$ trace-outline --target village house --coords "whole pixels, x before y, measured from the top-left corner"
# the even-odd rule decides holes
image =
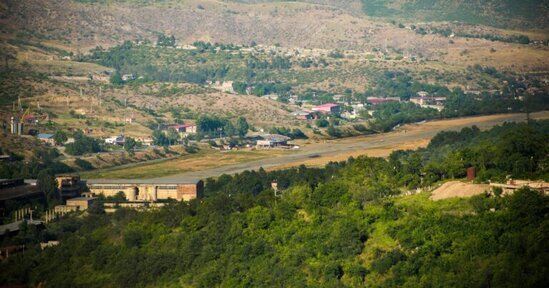
[[[110,137],[106,139],[105,138],[105,143],[108,144],[113,144],[124,145],[125,141],[125,137],[123,136],[112,136],[114,137]]]
[[[168,128],[170,128],[174,129],[183,136],[185,136],[189,134],[195,134],[197,131],[197,126],[194,124],[178,124],[174,125],[170,125]]]
[[[125,75],[121,75],[123,76],[121,77],[123,81],[126,81],[135,80],[135,75],[133,74],[123,74]]]
[[[142,144],[140,145],[146,146],[150,146],[152,145],[154,141],[152,137],[148,136],[149,137],[139,137],[135,139],[138,142]]]
[[[352,112],[346,111],[340,114],[341,118],[348,120],[356,119],[357,118],[357,114],[356,114]]]
[[[319,105],[312,108],[312,110],[318,112],[326,114],[336,114],[341,113],[341,106],[337,104],[333,103],[327,103],[325,104]]]
[[[444,104],[446,100],[446,97],[438,97],[434,96],[430,97],[426,96],[420,96],[418,97],[412,97],[410,98],[410,102],[417,104],[424,108],[432,108],[437,110],[440,111],[444,108]]]
[[[51,145],[54,145],[55,143],[54,139],[54,135],[52,134],[45,133],[41,133],[37,135],[37,137],[39,140]]]

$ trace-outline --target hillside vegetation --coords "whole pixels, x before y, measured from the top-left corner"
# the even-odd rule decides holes
[[[400,17],[409,20],[421,19],[425,21],[456,21],[473,24],[481,24],[493,26],[512,27],[527,27],[531,28],[546,27],[549,19],[547,15],[549,7],[545,1],[535,0],[492,0],[470,1],[438,0],[362,0],[365,13],[370,16],[387,17]]]
[[[462,177],[470,164],[479,167],[481,179],[501,179],[507,175],[514,177],[541,177],[547,179],[548,122],[526,124],[507,124],[487,132],[473,128],[438,134],[424,151],[396,151],[388,159],[361,157],[338,163],[332,163],[321,169],[301,167],[282,171],[267,172],[260,170],[206,180],[206,198],[183,203],[172,203],[158,210],[143,212],[121,208],[111,215],[105,215],[100,205],[90,208],[88,215],[59,219],[40,232],[25,226],[17,237],[5,241],[11,244],[27,244],[29,248],[1,263],[0,283],[55,287],[65,286],[106,287],[126,286],[139,287],[157,286],[230,287],[238,286],[259,287],[362,287],[483,287],[540,287],[549,280],[546,269],[549,255],[546,247],[549,204],[548,197],[524,188],[505,198],[499,194],[475,196],[469,200],[453,199],[431,202],[427,191],[411,196],[399,196],[402,192],[418,187],[426,188],[441,180]],[[37,240],[61,240],[59,246],[40,251]],[[276,179],[283,196],[275,198],[270,183]]]

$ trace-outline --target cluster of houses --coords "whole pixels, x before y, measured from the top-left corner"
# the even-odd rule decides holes
[[[197,126],[194,124],[175,124],[173,125],[166,126],[167,129],[173,129],[178,132],[181,138],[184,138],[191,134],[197,133]],[[116,135],[104,139],[104,144],[119,145],[124,145],[126,138],[124,135]],[[48,133],[40,133],[36,135],[36,138],[43,142],[51,145],[55,145],[54,134]],[[135,140],[145,146],[151,146],[153,142],[152,137],[136,137]],[[68,138],[70,139],[63,144],[74,142],[74,138]]]
[[[340,101],[333,103],[327,103],[316,106],[312,106],[307,109],[295,111],[290,114],[299,120],[306,120],[317,119],[322,115],[339,115],[340,117],[348,120],[357,118],[360,112],[367,109],[368,106],[373,106],[390,102],[401,102],[402,100],[398,97],[368,97],[366,103],[356,103],[349,105],[351,107],[350,111],[343,111],[344,102]],[[432,108],[440,111],[444,108],[444,104],[446,100],[446,97],[433,96],[429,96],[427,92],[421,91],[415,97],[411,97],[409,101],[418,105],[424,108]],[[334,99],[341,99],[341,97],[334,96]],[[374,111],[369,111],[370,115]]]

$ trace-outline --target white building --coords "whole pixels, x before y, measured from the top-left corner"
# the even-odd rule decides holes
[[[123,136],[112,136],[114,137],[110,137],[106,139],[105,138],[105,143],[108,144],[113,144],[124,145],[125,141],[125,137]]]

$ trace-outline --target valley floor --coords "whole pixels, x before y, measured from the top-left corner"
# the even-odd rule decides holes
[[[302,165],[311,166],[322,166],[331,161],[343,161],[350,157],[365,155],[377,157],[387,157],[392,151],[399,150],[414,149],[426,146],[434,135],[443,130],[459,130],[476,124],[481,129],[486,129],[503,123],[512,121],[516,122],[525,121],[525,114],[499,114],[501,115],[478,116],[405,125],[394,131],[389,133],[332,140],[313,143],[308,140],[304,140],[298,143],[302,148],[298,151],[266,150],[227,152],[217,152],[209,153],[158,162],[137,164],[130,167],[119,167],[83,173],[82,177],[86,179],[99,178],[119,179],[134,178],[153,178],[167,180],[187,180],[202,179],[219,176],[223,174],[233,174],[248,170],[254,170],[262,167],[268,170],[280,169]],[[549,119],[549,111],[531,113],[531,119]]]

